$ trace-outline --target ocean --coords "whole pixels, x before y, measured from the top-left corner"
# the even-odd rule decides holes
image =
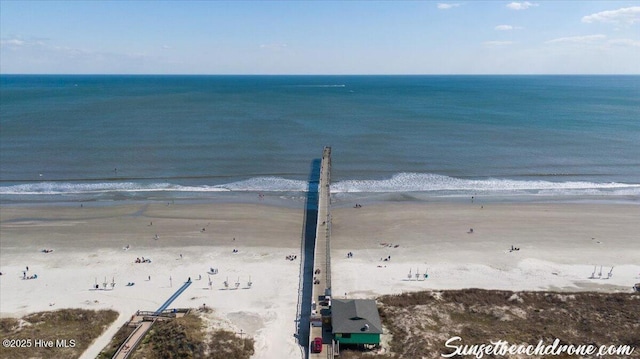
[[[332,147],[332,192],[336,203],[373,200],[466,200],[471,196],[501,201],[550,201],[602,200],[640,203],[640,76],[219,76],[1,75],[0,80],[0,202],[7,204],[190,200],[252,200],[270,198],[298,203],[305,197],[313,160],[320,157],[324,146]]]

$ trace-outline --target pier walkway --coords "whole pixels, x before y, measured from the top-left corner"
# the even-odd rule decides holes
[[[309,358],[333,358],[332,334],[328,323],[325,319],[330,315],[330,300],[325,300],[325,296],[331,296],[330,240],[331,226],[330,199],[331,147],[324,147],[320,168],[320,175],[318,189],[318,209],[314,255],[314,265],[310,328],[309,337]],[[312,353],[314,338],[322,338],[323,346],[321,353]]]

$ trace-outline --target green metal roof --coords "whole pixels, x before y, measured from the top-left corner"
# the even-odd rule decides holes
[[[382,326],[375,300],[353,299],[332,299],[331,305],[333,333],[365,333],[382,334]]]

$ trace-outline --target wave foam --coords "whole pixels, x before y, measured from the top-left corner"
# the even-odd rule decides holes
[[[292,180],[275,177],[257,177],[246,180],[213,186],[209,185],[189,186],[167,183],[156,183],[116,182],[79,183],[63,182],[44,182],[6,186],[0,186],[0,195],[48,195],[109,193],[118,192],[122,193],[133,192],[212,192],[245,191],[306,192],[308,183],[304,181]]]
[[[39,183],[15,185],[12,186],[0,187],[0,194],[5,195],[50,195],[73,194],[91,194],[102,193],[125,192],[153,192],[170,191],[183,192],[222,191],[226,191],[226,189],[207,186],[198,187],[194,187],[175,185],[168,183],[161,183],[143,184],[131,182],[87,183],[46,182],[45,182]]]
[[[546,191],[550,193],[554,191],[589,190],[614,190],[619,189],[631,190],[637,194],[640,190],[640,184],[604,183],[598,183],[581,181],[556,182],[537,180],[517,180],[492,178],[486,179],[463,179],[434,174],[406,173],[399,173],[389,179],[379,180],[350,180],[342,181],[332,184],[332,192],[463,192],[537,192]]]
[[[219,187],[232,191],[265,191],[288,192],[306,192],[308,187],[308,181],[293,180],[277,177],[256,177],[246,180],[222,185]]]
[[[623,195],[627,196],[640,195],[640,184],[608,183],[598,183],[583,181],[554,182],[539,180],[518,180],[493,178],[485,179],[464,179],[434,174],[408,173],[399,173],[387,179],[375,180],[345,180],[336,182],[331,185],[331,192],[336,193],[427,192],[436,195],[450,195],[474,193],[481,194],[531,194],[554,195]],[[275,192],[306,192],[309,185],[308,181],[286,179],[281,177],[256,177],[245,180],[216,185],[182,185],[163,182],[157,183],[115,182],[76,183],[68,182],[42,182],[4,186],[0,186],[0,195],[50,195],[149,192]]]

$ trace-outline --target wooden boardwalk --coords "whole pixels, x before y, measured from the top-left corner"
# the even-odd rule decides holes
[[[131,353],[155,322],[156,321],[144,321],[138,324],[136,328],[127,339],[123,345],[121,346],[113,357],[113,359],[126,359]]]
[[[192,284],[192,280],[188,280],[164,303],[155,312],[145,312],[139,311],[134,315],[128,325],[136,325],[136,329],[131,333],[112,358],[115,359],[126,359],[134,350],[141,340],[151,328],[157,320],[164,320],[171,319],[179,315],[179,313],[165,309]]]

